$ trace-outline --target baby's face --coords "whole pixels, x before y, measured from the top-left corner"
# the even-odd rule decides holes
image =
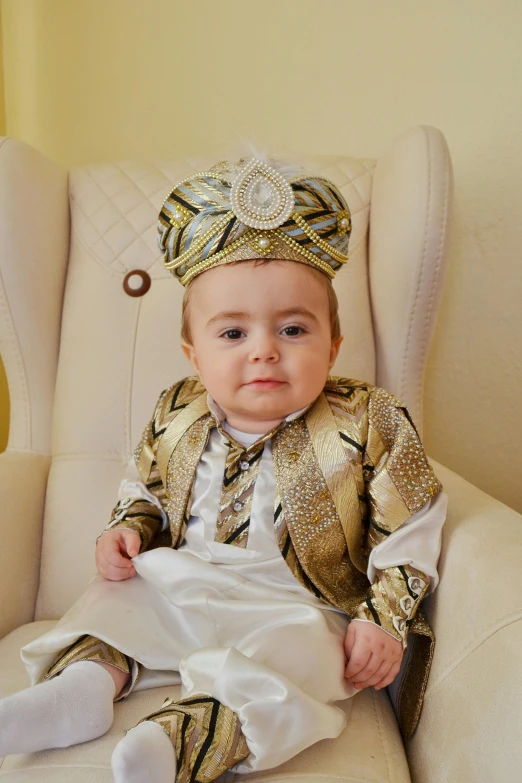
[[[230,425],[246,432],[265,433],[291,413],[313,402],[321,392],[338,352],[342,337],[332,343],[327,291],[312,269],[298,262],[272,260],[267,263],[255,265],[250,261],[216,267],[198,276],[194,282],[189,305],[189,314],[192,344],[182,343],[182,347],[211,396],[223,409]]]

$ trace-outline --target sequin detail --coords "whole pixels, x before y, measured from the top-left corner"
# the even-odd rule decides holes
[[[175,548],[182,543],[189,519],[192,502],[193,490],[196,469],[207,444],[211,429],[215,424],[210,412],[203,417],[197,420],[185,433],[172,453],[168,463],[166,496],[167,495],[166,509],[169,519],[172,541]]]
[[[283,519],[278,519],[279,545],[288,564],[294,549],[300,567],[306,575],[309,589],[312,583],[315,588],[313,592],[327,602],[351,614],[367,591],[368,585],[367,577],[356,568],[347,555],[347,545],[335,506],[316,458],[304,418],[299,418],[291,422],[273,439],[273,463]],[[283,535],[283,524],[288,528],[291,545]],[[298,570],[293,574],[302,581]]]
[[[383,389],[373,388],[369,400],[369,439],[376,433],[381,440],[387,453],[386,470],[411,514],[421,509],[430,498],[441,491],[442,487],[428,461],[418,434],[406,408],[391,394]],[[379,465],[374,463],[376,470]]]

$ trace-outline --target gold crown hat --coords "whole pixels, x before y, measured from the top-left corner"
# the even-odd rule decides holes
[[[223,161],[182,181],[169,193],[162,206],[158,220],[158,246],[164,254],[164,265],[184,286],[197,275],[215,266],[238,261],[262,258],[293,260],[313,266],[332,278],[340,267],[348,261],[348,246],[351,229],[351,216],[347,203],[337,187],[327,179],[302,172],[297,173],[279,161],[266,162],[257,158],[242,158],[236,163]]]

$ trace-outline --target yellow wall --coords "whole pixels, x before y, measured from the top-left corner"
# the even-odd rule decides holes
[[[397,133],[414,124],[431,124],[444,131],[453,157],[456,183],[456,221],[451,265],[426,379],[426,443],[430,454],[498,498],[522,511],[521,453],[522,417],[519,413],[522,370],[522,332],[520,314],[522,223],[519,214],[522,155],[521,47],[522,5],[519,0],[440,0],[436,4],[414,0],[322,0],[238,0],[183,2],[176,0],[3,0],[7,133],[28,142],[67,167],[84,162],[220,151],[243,136],[262,144],[282,144],[295,150],[377,157]]]
[[[0,356],[0,452],[4,451],[7,444],[9,425],[9,396],[6,376],[2,360]],[[6,134],[6,128],[4,104],[4,91],[3,87],[4,83],[3,74],[2,51],[1,40],[1,13],[0,15],[0,136]]]

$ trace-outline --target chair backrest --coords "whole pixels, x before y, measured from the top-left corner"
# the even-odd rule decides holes
[[[52,440],[47,447],[52,455],[44,518],[41,571],[36,619],[58,618],[67,610],[94,574],[94,540],[107,523],[124,467],[139,439],[159,393],[192,370],[179,348],[179,332],[182,286],[163,268],[156,242],[156,218],[163,199],[178,180],[212,165],[215,159],[191,158],[155,163],[124,162],[73,169],[69,174],[70,240],[59,340],[59,361],[55,381]],[[381,161],[319,156],[305,159],[310,169],[333,180],[341,189],[353,214],[349,262],[333,281],[340,303],[341,326],[345,339],[333,372],[377,383],[400,395],[421,426],[422,381],[428,344],[435,321],[443,263],[447,255],[449,202],[442,194],[451,192],[451,167],[443,135],[435,129],[420,125],[400,135]],[[135,268],[147,271],[153,282],[143,297],[130,297],[123,289],[123,277]],[[13,405],[35,407],[36,386],[23,396],[11,384],[10,365],[6,363]],[[46,285],[62,290],[62,266]],[[38,332],[30,340],[31,356],[38,357]],[[24,301],[25,291],[12,288],[12,297]],[[67,238],[63,215],[57,229]],[[14,154],[26,154],[21,145],[14,145]],[[8,448],[17,449],[15,431]],[[55,226],[45,225],[42,231],[55,231]],[[11,263],[25,263],[24,258],[13,258]],[[28,312],[24,319],[34,327]],[[50,370],[47,385],[54,383]]]

